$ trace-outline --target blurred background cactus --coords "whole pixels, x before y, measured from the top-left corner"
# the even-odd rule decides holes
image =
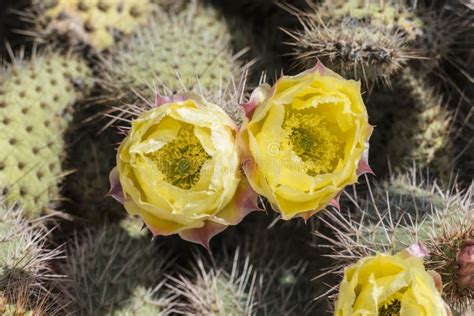
[[[196,0],[192,1],[172,0],[9,0],[0,2],[0,48],[2,67],[0,74],[0,292],[0,314],[11,315],[265,315],[331,315],[334,294],[344,268],[361,257],[380,252],[395,252],[420,241],[431,254],[425,260],[426,269],[438,272],[444,284],[443,296],[455,315],[471,315],[474,296],[472,279],[474,227],[472,176],[474,172],[473,53],[474,13],[471,1],[439,0],[432,1],[326,0]],[[196,91],[223,108],[239,125],[245,117],[239,104],[247,100],[252,89],[261,82],[274,82],[282,73],[292,75],[315,65],[318,60],[347,78],[361,80],[371,125],[376,125],[370,144],[369,161],[376,174],[341,195],[341,213],[331,207],[309,219],[281,222],[265,200],[259,200],[260,207],[268,211],[251,214],[238,226],[230,228],[213,240],[211,253],[173,237],[151,237],[140,221],[128,217],[121,206],[106,195],[109,188],[109,172],[116,162],[116,149],[131,118],[154,105],[155,94],[168,95],[185,90]],[[64,244],[66,251],[62,254],[57,247]]]

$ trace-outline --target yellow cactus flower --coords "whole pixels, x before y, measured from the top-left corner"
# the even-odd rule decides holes
[[[335,308],[335,316],[383,316],[449,316],[450,312],[437,289],[433,275],[425,270],[422,257],[409,254],[407,250],[394,255],[379,254],[375,256],[362,258],[355,264],[345,269],[343,281],[340,285]]]
[[[142,113],[137,119],[133,120],[129,135],[122,141],[117,154],[117,166],[111,173],[111,195],[124,204],[129,214],[141,216],[154,235],[168,235],[178,233],[184,239],[208,246],[209,239],[230,225],[235,225],[250,211],[256,208],[256,195],[245,180],[241,179],[239,154],[236,139],[236,126],[224,111],[218,106],[208,102],[195,93],[187,93],[167,98],[157,97],[156,107]]]
[[[360,93],[360,83],[352,80],[346,80],[319,64],[314,68],[295,76],[285,76],[279,79],[273,87],[262,85],[253,92],[249,102],[243,105],[247,115],[239,134],[239,140],[244,154],[243,168],[254,190],[268,199],[276,210],[280,212],[283,219],[289,219],[295,216],[307,218],[331,203],[337,207],[337,199],[344,187],[357,181],[358,175],[371,171],[367,163],[368,142],[372,129],[368,122],[368,115]]]

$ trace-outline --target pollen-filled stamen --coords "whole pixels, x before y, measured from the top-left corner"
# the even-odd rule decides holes
[[[205,162],[211,158],[204,149],[198,139],[193,132],[193,127],[189,125],[184,125],[179,131],[176,138],[164,146],[159,150],[153,153],[146,155],[156,163],[158,168],[164,176],[167,182],[183,189],[190,189],[199,181],[201,169]]]
[[[287,136],[283,143],[284,148],[287,146],[303,160],[303,167],[305,172],[311,176],[315,176],[321,174],[331,172],[337,164],[338,160],[342,158],[343,152],[343,142],[330,129],[327,122],[318,115],[305,110],[299,111],[291,111],[287,112],[283,127],[287,132]]]
[[[386,301],[382,303],[380,307],[379,306],[378,316],[399,316],[400,314],[401,306],[401,302],[400,300],[402,295],[398,292],[393,298]]]

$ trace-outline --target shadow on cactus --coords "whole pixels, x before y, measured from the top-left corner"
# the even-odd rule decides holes
[[[100,133],[102,126],[94,122],[83,122],[93,116],[90,111],[77,111],[73,127],[68,132],[66,138],[68,142],[68,155],[65,165],[72,173],[66,177],[63,187],[63,195],[69,199],[65,202],[68,212],[76,216],[78,220],[83,220],[90,224],[98,225],[107,221],[112,221],[122,217],[126,213],[111,199],[106,197],[109,187],[108,174],[115,164],[116,148],[121,137],[113,128],[107,129]],[[90,205],[94,205],[93,209]]]

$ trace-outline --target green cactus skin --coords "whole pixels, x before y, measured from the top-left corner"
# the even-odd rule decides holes
[[[242,71],[239,63],[230,48],[230,37],[225,22],[215,11],[197,6],[192,5],[174,17],[158,16],[156,20],[140,30],[108,58],[103,60],[101,73],[105,76],[101,81],[106,99],[113,100],[117,104],[117,99],[121,99],[125,102],[133,103],[140,99],[137,94],[153,103],[155,92],[166,95],[185,90],[194,90],[204,95],[211,101],[217,104],[228,103],[221,99],[231,100],[232,108],[227,110],[232,115],[237,117],[241,114],[237,106],[238,102],[235,98],[235,87],[238,86]],[[216,98],[215,91],[221,92]]]
[[[450,114],[447,109],[443,104],[441,99],[429,85],[423,77],[414,73],[412,69],[405,69],[399,82],[400,86],[400,91],[409,95],[412,99],[398,109],[395,123],[392,128],[391,137],[387,150],[392,163],[395,169],[400,168],[404,168],[412,166],[414,161],[420,168],[431,167],[437,174],[444,175],[449,174],[453,167],[454,159],[453,155],[451,131],[451,119]]]
[[[160,251],[156,244],[151,242],[149,237],[145,234],[146,230],[141,231],[139,224],[128,218],[119,224],[108,225],[94,232],[88,231],[81,240],[76,240],[61,270],[70,280],[67,286],[67,293],[71,303],[69,307],[70,311],[82,315],[166,315],[173,305],[170,298],[164,294],[162,286],[165,271],[171,262],[169,255]]]
[[[31,226],[29,222],[22,217],[22,209],[16,206],[6,206],[0,203],[0,294],[10,296],[14,294],[20,289],[24,289],[29,292],[35,289],[42,288],[45,280],[52,278],[50,263],[57,258],[60,253],[59,249],[47,249],[45,245],[47,234],[44,230]]]
[[[417,31],[418,20],[405,9],[392,7],[387,3],[382,7],[370,2],[363,4],[357,1],[326,1],[321,6],[313,5],[310,12],[293,11],[300,16],[303,28],[298,31],[287,31],[292,38],[295,61],[305,67],[313,66],[318,58],[330,68],[346,77],[358,79],[362,79],[367,83],[381,81],[386,82],[406,64],[411,58],[415,57],[415,52],[410,46],[410,40]]]
[[[80,98],[91,84],[90,78],[91,72],[87,65],[80,59],[73,55],[64,56],[54,53],[46,53],[41,56],[36,56],[28,61],[17,61],[5,69],[0,79],[0,127],[2,131],[0,159],[0,184],[4,189],[7,203],[21,201],[25,208],[25,216],[32,218],[37,217],[46,212],[58,197],[58,184],[64,172],[61,167],[61,161],[65,154],[63,135],[72,117],[73,103]]]
[[[463,242],[474,238],[473,185],[465,191],[459,191],[456,186],[443,191],[438,185],[430,181],[417,179],[415,170],[412,174],[406,174],[393,178],[391,182],[376,186],[372,191],[373,195],[365,201],[359,201],[356,207],[357,216],[347,216],[338,212],[327,212],[327,222],[331,227],[334,235],[330,236],[317,232],[317,236],[325,236],[328,245],[332,250],[331,256],[335,261],[333,271],[341,274],[345,266],[356,261],[362,257],[373,255],[377,252],[385,252],[394,253],[402,250],[414,243],[421,243],[427,248],[429,255],[425,259],[425,265],[428,270],[434,270],[441,275],[444,286],[443,297],[450,307],[462,314],[467,308],[474,297],[474,293],[464,289],[460,289],[457,284],[457,269],[456,256]]]
[[[40,309],[31,310],[23,305],[27,301],[23,302],[10,302],[10,300],[5,296],[0,296],[0,314],[6,316],[28,316],[43,315],[43,311]]]

